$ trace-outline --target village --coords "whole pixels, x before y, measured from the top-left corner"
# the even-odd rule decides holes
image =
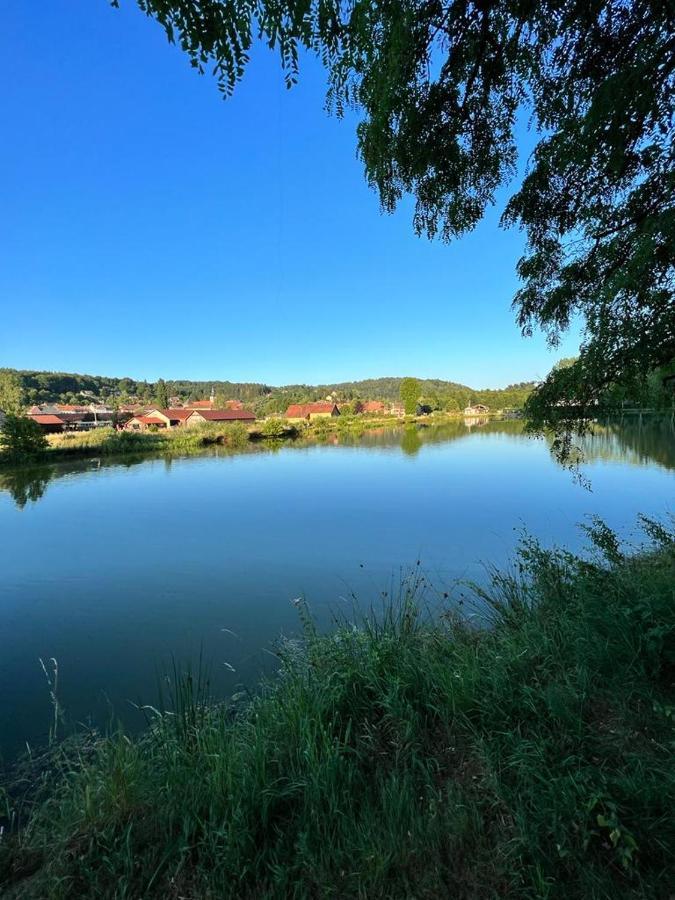
[[[28,409],[27,416],[46,434],[70,431],[86,431],[104,427],[136,432],[178,428],[193,428],[211,424],[241,423],[249,426],[261,419],[238,399],[232,399],[218,402],[213,391],[210,398],[184,402],[178,397],[169,398],[170,406],[163,408],[157,405],[136,403],[112,405],[101,403],[78,404],[50,403],[35,405]],[[338,417],[347,414],[354,416],[403,418],[405,414],[404,403],[375,400],[340,402],[329,396],[323,401],[290,404],[284,414],[269,415],[263,419],[278,419],[294,425]],[[486,416],[490,409],[484,404],[468,405],[463,412],[464,417],[470,419]],[[434,412],[429,405],[417,404],[414,416],[429,416]]]

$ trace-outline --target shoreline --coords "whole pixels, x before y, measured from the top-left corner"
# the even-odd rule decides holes
[[[169,430],[136,432],[128,431],[116,431],[107,426],[86,431],[73,431],[48,435],[49,447],[43,454],[19,462],[0,458],[0,471],[45,465],[73,459],[117,458],[147,456],[161,457],[169,453],[180,453],[198,452],[216,445],[238,449],[263,441],[292,442],[306,436],[321,436],[333,432],[360,433],[379,428],[403,428],[413,426],[431,427],[465,422],[465,416],[457,414],[399,417],[340,417],[316,420],[305,424],[292,424],[283,419],[262,420],[252,426],[244,426],[238,423],[189,429],[179,427]],[[487,420],[515,419],[496,412],[472,418],[472,422]]]
[[[615,897],[654,896],[673,879],[675,776],[672,769],[673,703],[675,536],[656,522],[641,520],[651,548],[625,557],[608,528],[597,521],[588,531],[595,555],[579,557],[525,540],[519,557],[520,574],[497,572],[489,589],[476,594],[492,613],[492,627],[479,632],[451,609],[432,620],[418,608],[413,578],[381,616],[342,622],[331,633],[319,634],[304,603],[297,606],[305,639],[280,645],[282,673],[245,698],[213,702],[199,673],[175,673],[167,703],[148,709],[148,731],[136,738],[119,732],[80,743],[53,744],[49,765],[23,776],[28,793],[7,788],[5,830],[0,843],[0,885],[9,899],[48,900],[69,896],[218,897],[442,897]]]

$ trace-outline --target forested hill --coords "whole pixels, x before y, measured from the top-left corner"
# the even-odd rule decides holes
[[[400,398],[401,377],[384,377],[374,379],[317,385],[296,384],[277,387],[259,383],[244,383],[225,381],[166,380],[166,390],[169,397],[191,400],[208,397],[212,389],[219,398],[240,399],[261,412],[283,411],[289,403],[325,398],[330,395],[343,401],[352,399],[394,401]],[[112,399],[150,401],[156,398],[159,384],[125,377],[120,378],[82,374],[3,369],[18,374],[21,380],[26,403],[108,401]],[[459,383],[437,379],[420,379],[421,400],[437,408],[450,409],[461,408],[471,402],[482,402],[494,408],[520,407],[533,387],[533,383],[518,383],[503,389],[477,389]]]

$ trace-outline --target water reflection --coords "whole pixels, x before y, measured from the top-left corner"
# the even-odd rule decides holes
[[[358,422],[348,429],[344,427],[299,438],[292,443],[294,447],[333,446],[387,448],[414,458],[427,445],[445,444],[468,439],[473,440],[501,435],[525,441],[532,440],[524,432],[524,422],[517,419],[500,420],[477,417],[438,425],[424,424],[363,429]],[[675,469],[675,425],[670,415],[644,415],[594,423],[592,431],[578,440],[585,465],[600,462],[616,462],[639,466],[657,465],[667,469]],[[0,468],[0,490],[8,493],[20,509],[41,499],[49,484],[53,480],[106,468],[130,468],[148,461],[149,456],[134,456],[129,458],[80,460],[15,468]],[[277,453],[289,444],[278,440],[265,440],[242,449],[230,450],[219,446],[201,452],[203,456],[227,456],[245,453]],[[162,457],[167,470],[171,469],[174,458],[167,454]]]

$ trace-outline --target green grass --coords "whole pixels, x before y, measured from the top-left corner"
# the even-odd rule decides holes
[[[196,428],[180,428],[165,430],[136,432],[132,431],[116,431],[106,427],[83,432],[70,432],[49,436],[50,445],[43,457],[45,461],[76,456],[108,456],[181,452],[201,449],[212,444],[221,444],[235,448],[245,446],[249,440],[247,425],[237,423],[212,423]]]
[[[175,675],[171,699],[152,716],[147,733],[134,740],[121,734],[52,751],[52,768],[21,802],[7,800],[9,825],[0,842],[0,878],[6,897],[229,898],[666,898],[675,884],[675,543],[663,527],[644,519],[653,547],[625,557],[614,536],[599,522],[588,529],[595,554],[581,558],[525,541],[514,573],[495,573],[489,590],[476,592],[492,625],[479,631],[452,613],[428,617],[416,599],[422,576],[415,576],[387,608],[355,625],[345,621],[329,634],[317,634],[305,605],[300,606],[305,641],[281,645],[281,673],[251,700],[210,703],[201,677]]]

